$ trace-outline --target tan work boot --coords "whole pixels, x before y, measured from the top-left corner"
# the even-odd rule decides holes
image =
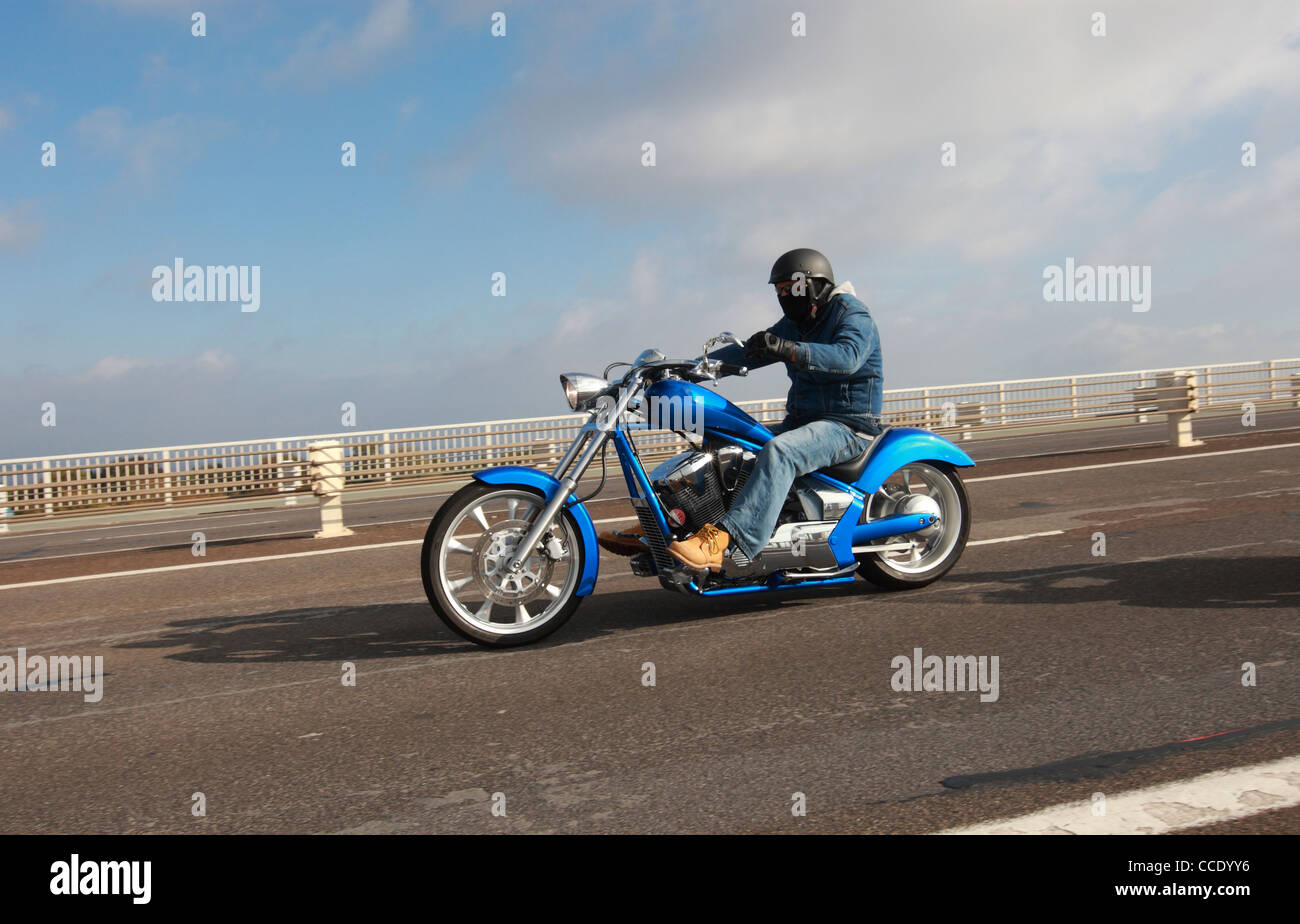
[[[714,572],[719,571],[730,540],[729,534],[712,524],[705,524],[692,536],[685,540],[674,542],[668,546],[667,551],[680,562],[694,568],[706,568]]]
[[[606,530],[598,533],[598,544],[603,548],[612,553],[624,556],[631,556],[647,550],[648,546],[642,541],[644,534],[641,526],[638,524],[623,530]]]

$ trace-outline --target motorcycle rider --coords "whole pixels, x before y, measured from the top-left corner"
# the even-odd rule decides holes
[[[768,283],[773,284],[784,315],[775,324],[752,335],[743,348],[733,345],[713,353],[710,358],[757,368],[783,361],[791,382],[783,421],[769,428],[776,434],[759,452],[752,471],[730,509],[714,524],[705,524],[689,539],[673,542],[667,549],[678,561],[695,568],[718,571],[729,548],[753,560],[771,537],[790,488],[797,476],[852,459],[863,452],[881,428],[883,377],[881,349],[875,322],[848,282],[836,285],[829,260],[817,250],[801,248],[784,253],[773,265]]]

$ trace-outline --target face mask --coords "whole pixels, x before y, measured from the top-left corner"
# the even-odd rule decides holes
[[[814,305],[811,295],[807,294],[799,296],[791,294],[785,295],[778,294],[778,299],[784,314],[802,330],[809,328],[813,324]]]

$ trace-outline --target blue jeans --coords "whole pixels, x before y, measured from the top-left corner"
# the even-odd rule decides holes
[[[715,524],[730,535],[732,547],[737,547],[752,560],[759,554],[773,534],[781,510],[796,477],[855,457],[869,445],[870,439],[844,424],[828,420],[819,420],[786,430],[782,423],[769,428],[776,434],[759,452],[752,471],[729,511]]]

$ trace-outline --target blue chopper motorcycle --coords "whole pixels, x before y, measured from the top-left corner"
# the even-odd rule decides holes
[[[483,646],[504,647],[535,642],[560,628],[595,587],[599,562],[597,535],[584,501],[599,494],[605,483],[605,450],[613,442],[642,533],[643,551],[630,556],[634,575],[657,578],[666,589],[703,596],[764,592],[852,583],[857,575],[887,589],[916,588],[936,581],[956,565],[970,531],[970,505],[958,469],[975,465],[959,447],[924,429],[886,426],[859,456],[797,478],[786,499],[773,536],[753,561],[733,547],[719,572],[692,569],[668,555],[667,545],[722,517],[751,472],[758,452],[774,434],[739,408],[702,384],[749,371],[744,367],[708,358],[711,348],[743,341],[726,332],[709,340],[696,360],[670,360],[656,349],[644,350],[633,363],[612,363],[601,377],[573,373],[559,377],[571,408],[592,413],[552,473],[515,464],[486,468],[443,504],[428,527],[421,554],[423,585],[434,610],[452,631]],[[631,435],[636,430],[676,430],[692,447],[646,472]],[[602,466],[601,486],[581,501],[573,491],[600,453]],[[608,374],[619,365],[630,367],[615,381]]]

